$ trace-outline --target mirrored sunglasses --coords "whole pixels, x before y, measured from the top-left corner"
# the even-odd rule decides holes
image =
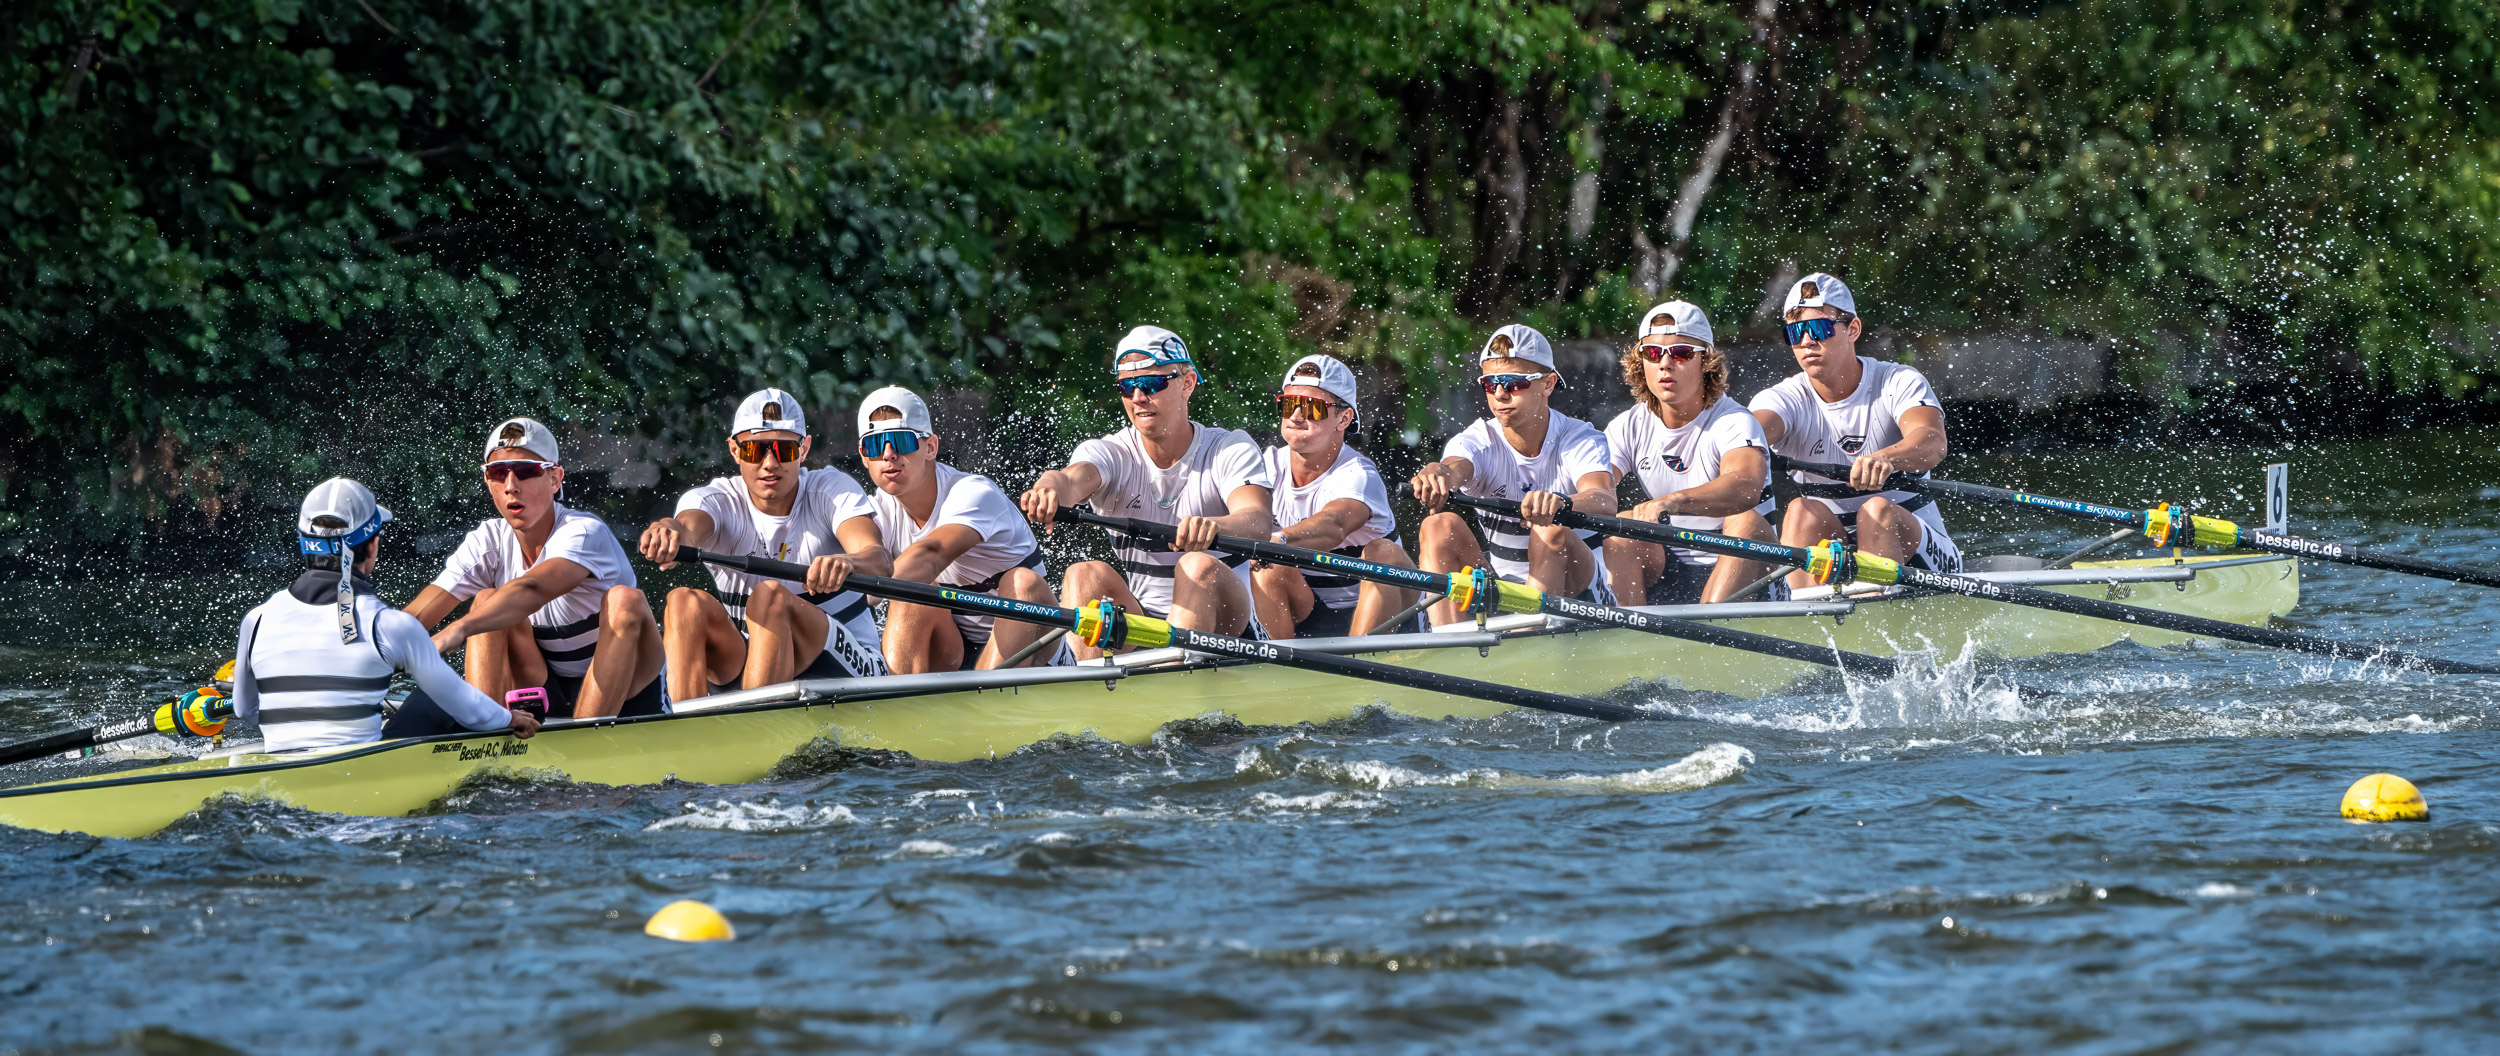
[[[1835,334],[1839,324],[1837,320],[1825,318],[1815,318],[1786,323],[1784,327],[1788,342],[1793,346],[1802,345],[1808,340],[1821,341],[1829,340]]]
[[[1177,376],[1176,372],[1171,374],[1154,374],[1118,379],[1116,384],[1120,394],[1124,397],[1155,394],[1164,391]]]
[[[1501,373],[1485,375],[1480,378],[1480,384],[1484,392],[1489,395],[1500,393],[1515,393],[1550,375],[1543,372],[1535,373]]]
[[[1646,343],[1640,347],[1641,354],[1650,362],[1655,363],[1665,359],[1680,363],[1693,359],[1703,351],[1702,346],[1686,343],[1668,344]]]
[[[740,461],[752,464],[761,462],[769,451],[778,462],[793,463],[799,459],[803,441],[782,439],[735,440],[737,457]]]
[[[898,454],[908,455],[916,452],[921,447],[921,434],[910,430],[889,430],[869,434],[860,438],[860,450],[863,458],[883,458]]]
[[[1294,394],[1280,394],[1274,398],[1285,420],[1301,419],[1315,422],[1323,420],[1345,405],[1325,398]]]
[[[508,479],[524,481],[535,479],[556,466],[555,463],[531,460],[503,460],[483,464],[483,474],[488,481],[500,483]]]

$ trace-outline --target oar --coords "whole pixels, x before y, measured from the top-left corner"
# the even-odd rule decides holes
[[[2231,521],[2191,515],[2184,507],[2166,503],[2150,509],[2132,510],[1982,485],[1893,473],[1882,490],[1912,491],[2044,510],[2074,518],[2123,526],[2143,532],[2156,546],[2237,547],[2500,588],[2500,571],[2371,550],[2337,541],[2318,540],[2242,527]],[[1778,468],[1800,470],[1846,481],[1851,470],[1845,465],[1806,462],[1774,456]]]
[[[0,747],[0,766],[92,747],[154,733],[180,737],[213,737],[221,733],[226,720],[234,714],[231,699],[210,686],[187,693],[183,699],[161,704],[150,714],[60,733]],[[233,661],[229,661],[216,674],[220,683],[232,677]]]
[[[1423,671],[1354,658],[1297,650],[1287,646],[1172,626],[1168,622],[1124,611],[1107,601],[1082,609],[1069,609],[855,572],[846,578],[847,587],[863,593],[968,613],[1068,629],[1079,640],[1098,648],[1169,646],[1417,689],[1608,721],[1679,718],[1627,706]],[[762,558],[729,556],[681,546],[677,561],[708,563],[766,577],[804,583],[808,570],[806,565]]]
[[[1788,565],[1805,570],[1822,583],[1840,583],[1854,580],[1883,585],[1903,585],[2131,624],[2346,659],[2384,659],[2395,664],[2448,674],[2500,674],[2498,668],[2412,654],[2380,646],[2359,644],[2023,587],[2002,584],[1906,566],[1879,556],[1856,551],[1833,540],[1812,548],[1793,547],[1639,521],[1573,512],[1566,507],[1554,520],[1563,526],[1621,537]],[[1454,492],[1447,497],[1450,503],[1517,519],[1520,509],[1515,501],[1479,498]]]
[[[1212,547],[1275,563],[1442,594],[1457,600],[1461,610],[1479,614],[1496,612],[1541,613],[1826,666],[1884,679],[1900,672],[1897,660],[1815,646],[1807,643],[1547,594],[1530,586],[1499,579],[1483,568],[1454,573],[1436,573],[1264,541],[1217,536]],[[1131,518],[1109,517],[1088,510],[1061,508],[1057,519],[1093,524],[1168,545],[1175,534],[1174,526]]]

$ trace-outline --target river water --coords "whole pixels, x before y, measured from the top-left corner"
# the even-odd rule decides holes
[[[1269,1051],[1280,1047],[1412,1051],[2398,1052],[2489,1049],[2500,1032],[2499,679],[2396,674],[2236,647],[2152,651],[2125,644],[2093,655],[1990,667],[2068,696],[2017,704],[2001,693],[1828,684],[1743,704],[1672,702],[1702,721],[1614,726],[1535,715],[1446,723],[1380,714],[1299,730],[1194,723],[1144,746],[1064,742],[965,765],[814,751],[752,786],[494,783],[468,789],[427,816],[370,820],[261,804],[215,807],[146,840],[0,831],[0,1051],[108,1051]],[[2429,432],[2284,450],[1957,456],[1954,476],[2116,503],[2186,495],[2203,511],[2256,518],[2262,462],[2291,460],[2296,532],[2500,566],[2500,459],[2487,432]],[[234,619],[284,578],[267,568],[113,580],[0,582],[0,730],[13,737],[124,714],[194,681],[231,644]],[[2312,563],[2292,628],[2387,640],[2463,660],[2500,658],[2500,592]],[[1958,505],[1950,509],[1966,551],[2049,553],[2090,535],[2091,527]],[[2433,806],[2428,824],[2361,826],[2336,817],[2343,788],[2377,770],[2411,777]],[[677,897],[711,901],[736,922],[738,942],[679,946],[640,934],[646,915]],[[90,760],[16,767],[18,780],[113,764]],[[428,571],[411,563],[385,581],[403,597]]]

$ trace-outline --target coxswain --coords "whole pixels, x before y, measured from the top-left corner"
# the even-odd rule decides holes
[[[1189,418],[1189,403],[1200,377],[1181,337],[1159,327],[1139,326],[1120,341],[1111,362],[1128,429],[1080,443],[1065,468],[1043,472],[1019,500],[1025,515],[1049,527],[1059,507],[1089,502],[1105,514],[1176,525],[1172,550],[1148,549],[1124,537],[1114,549],[1125,573],[1102,561],[1079,562],[1064,573],[1062,603],[1073,608],[1105,597],[1127,610],[1169,620],[1176,626],[1226,635],[1261,635],[1242,558],[1208,551],[1216,535],[1264,539],[1274,528],[1269,509],[1271,481],[1259,445],[1245,432],[1196,423]],[[1079,659],[1090,659],[1100,652],[1080,643],[1074,648]]]
[[[1265,451],[1266,467],[1273,482],[1271,512],[1278,529],[1269,537],[1277,543],[1413,568],[1396,533],[1396,521],[1380,471],[1368,457],[1345,442],[1360,413],[1352,370],[1334,357],[1317,353],[1300,359],[1285,373],[1277,399],[1281,445]],[[1414,591],[1275,564],[1254,563],[1252,579],[1260,621],[1273,638],[1310,638],[1368,634],[1413,602]]]
[[[1948,441],[1940,405],[1928,380],[1914,367],[1861,357],[1855,350],[1863,328],[1850,290],[1838,277],[1817,272],[1794,282],[1785,298],[1785,334],[1801,372],[1759,393],[1749,405],[1775,453],[1804,461],[1849,463],[1852,475],[1846,484],[1798,470],[1794,475],[1804,493],[1780,512],[1780,539],[1789,546],[1808,546],[1837,537],[1864,551],[1905,564],[1940,572],[1958,572],[1962,558],[1928,494],[1880,490],[1894,471],[1923,475],[1946,457]],[[1801,570],[1788,576],[1792,588],[1810,585],[1809,576]]]
[[[378,560],[380,534],[393,517],[361,483],[335,477],[314,488],[303,501],[298,518],[298,541],[305,571],[293,583],[251,611],[241,623],[232,680],[235,715],[260,727],[266,751],[277,752],[374,742],[383,735],[385,698],[394,674],[406,674],[456,729],[483,731],[507,729],[522,739],[532,736],[540,725],[529,713],[511,711],[465,681],[447,665],[417,618],[383,603],[369,578]]]
[[[665,570],[675,566],[679,547],[692,546],[734,556],[761,557],[809,565],[809,581],[797,585],[710,565],[715,592],[680,586],[667,594],[665,628],[672,700],[688,700],[731,688],[755,688],[802,679],[869,677],[887,673],[877,647],[879,634],[870,599],[838,586],[851,571],[883,575],[892,569],[861,487],[839,469],[805,467],[812,445],[803,409],[793,394],[770,388],[747,395],[734,415],[726,441],[738,475],[719,477],[680,496],[674,515],[648,524],[638,544],[643,556]]]
[[[1563,508],[1609,516],[1617,510],[1614,473],[1605,436],[1591,424],[1550,409],[1550,396],[1562,383],[1548,339],[1528,325],[1505,326],[1490,337],[1479,353],[1479,381],[1491,413],[1449,439],[1440,460],[1423,466],[1411,480],[1412,491],[1428,513],[1419,531],[1420,566],[1432,572],[1453,572],[1487,563],[1500,578],[1526,583],[1546,593],[1613,605],[1604,559],[1594,533],[1563,528],[1553,518]],[[1441,508],[1452,490],[1473,496],[1517,500],[1522,510],[1520,519],[1479,514],[1486,535],[1482,546],[1457,512]],[[1454,624],[1464,617],[1455,602],[1434,605],[1433,623]]]
[[[443,652],[466,644],[465,669],[470,684],[499,699],[515,688],[544,686],[551,716],[581,718],[661,714],[666,707],[661,676],[664,657],[658,626],[621,543],[600,517],[557,502],[565,473],[554,436],[546,426],[529,418],[512,418],[495,427],[487,437],[481,474],[498,516],[482,521],[451,555],[442,573],[409,604],[408,612],[430,628],[468,600],[468,613],[436,628],[433,638]]]
[[[1044,561],[1029,523],[1011,499],[986,476],[964,472],[939,460],[940,446],[928,404],[907,388],[893,385],[869,394],[859,410],[859,452],[872,488],[867,498],[883,547],[894,555],[892,577],[1051,605],[1056,600],[1044,575]],[[1045,632],[1037,625],[893,600],[885,617],[884,649],[887,665],[898,674],[995,668]]]
[[[1617,477],[1636,475],[1649,498],[1624,512],[1626,518],[1771,542],[1777,538],[1768,516],[1775,508],[1769,489],[1768,444],[1758,420],[1726,394],[1729,368],[1704,310],[1686,301],[1670,301],[1645,312],[1637,343],[1621,358],[1622,378],[1636,401],[1604,429]],[[1613,594],[1622,605],[1709,603],[1723,601],[1767,572],[1759,563],[1631,539],[1607,538],[1603,549]]]

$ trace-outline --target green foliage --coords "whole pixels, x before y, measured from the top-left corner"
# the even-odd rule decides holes
[[[2044,328],[2119,338],[2144,389],[2186,391],[2188,360],[2346,356],[2392,387],[2472,392],[2490,361],[2500,219],[2500,119],[2482,97],[2500,76],[2500,14],[2467,0],[2315,7],[2278,0],[1784,2],[1757,42],[1746,2],[1592,0],[1251,5],[1207,0],[778,0],[543,3],[538,0],[26,0],[0,17],[0,497],[6,537],[79,542],[223,524],[334,472],[354,473],[420,511],[468,485],[471,433],[507,413],[678,440],[710,434],[728,399],[769,382],[829,409],[880,383],[992,388],[1024,470],[1114,419],[1101,381],[1111,343],[1140,322],[1181,331],[1209,370],[1203,417],[1253,426],[1284,362],[1316,347],[1358,362],[1388,395],[1363,426],[1373,447],[1431,419],[1426,404],[1489,325],[1525,318],[1567,337],[1617,332],[1652,298],[1686,296],[1735,329],[1784,260],[1846,272],[1886,326]],[[1684,179],[1727,113],[1734,143],[1667,292],[1640,288]],[[1731,94],[1746,60],[1763,70],[1758,93]]]

